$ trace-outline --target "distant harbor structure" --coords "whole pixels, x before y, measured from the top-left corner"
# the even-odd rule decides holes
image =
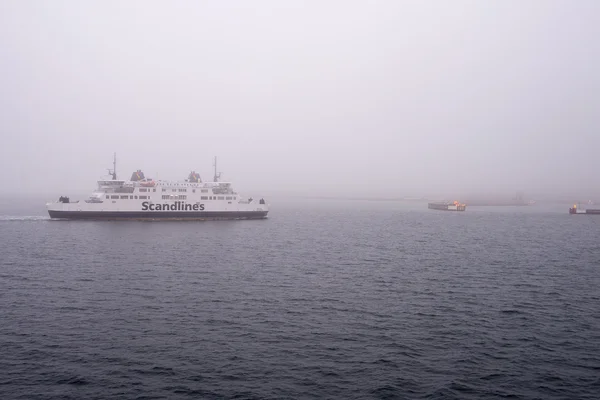
[[[500,196],[491,196],[468,198],[466,202],[471,206],[529,206],[535,204],[535,200],[525,200],[524,193],[522,192],[517,192],[515,196],[511,199],[499,197]]]
[[[466,209],[466,204],[458,202],[459,201],[455,201],[453,202],[432,202],[428,203],[428,208],[430,209],[446,211],[465,211]]]

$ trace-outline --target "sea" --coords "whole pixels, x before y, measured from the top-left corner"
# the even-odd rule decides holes
[[[523,207],[468,207],[464,213],[429,210],[426,203],[417,202],[272,198],[269,219],[242,221],[50,221],[42,203],[0,203],[0,399],[577,399],[600,398],[600,216],[568,215],[568,204],[539,204]]]

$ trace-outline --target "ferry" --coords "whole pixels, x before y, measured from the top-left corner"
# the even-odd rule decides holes
[[[191,171],[186,180],[174,181],[154,180],[146,177],[141,170],[134,171],[129,180],[117,180],[115,153],[113,164],[113,169],[108,171],[111,178],[97,181],[97,189],[84,201],[72,201],[66,196],[61,196],[57,202],[51,202],[46,204],[51,219],[94,219],[177,220],[262,219],[267,218],[269,206],[264,199],[256,200],[251,197],[247,198],[242,196],[234,190],[230,182],[221,182],[215,157],[214,162],[215,174],[212,182],[203,182],[197,172]]]

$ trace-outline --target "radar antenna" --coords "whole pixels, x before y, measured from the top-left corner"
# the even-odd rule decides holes
[[[108,172],[111,176],[112,174],[112,180],[117,180],[116,167],[116,153],[114,153],[113,165],[113,169],[108,169]]]
[[[219,172],[217,172],[217,158],[215,155],[213,164],[214,168],[214,182],[218,182],[219,178],[220,180],[221,173]]]

